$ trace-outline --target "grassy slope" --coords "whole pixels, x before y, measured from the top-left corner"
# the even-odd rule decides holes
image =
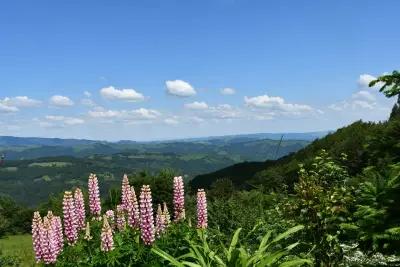
[[[32,239],[31,235],[26,234],[24,235],[17,235],[5,237],[0,239],[0,249],[4,256],[17,256],[22,261],[20,266],[34,266],[35,264],[34,256],[32,246]]]

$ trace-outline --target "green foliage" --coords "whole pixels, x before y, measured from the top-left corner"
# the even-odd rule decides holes
[[[295,243],[282,247],[278,245],[280,241],[303,229],[303,226],[296,226],[278,235],[272,240],[272,231],[267,232],[262,238],[257,249],[253,251],[240,244],[240,236],[241,228],[236,230],[228,246],[213,247],[207,240],[207,233],[201,230],[197,231],[198,235],[198,239],[194,240],[186,240],[189,244],[189,252],[178,257],[173,256],[155,246],[152,251],[167,261],[173,266],[182,267],[187,266],[191,267],[222,266],[261,266],[265,267],[270,266],[300,266],[312,264],[312,260],[294,256],[290,257],[286,257],[299,243]]]
[[[388,97],[392,97],[400,94],[400,72],[399,72],[395,70],[390,74],[383,75],[379,77],[375,80],[371,81],[369,85],[370,87],[374,86],[379,83],[383,83],[383,84],[380,89],[380,92],[382,92]]]
[[[301,166],[299,172],[300,180],[295,186],[295,194],[292,199],[288,202],[287,208],[289,216],[293,216],[298,223],[304,224],[305,228],[305,232],[304,239],[313,247],[313,252],[317,266],[322,264],[329,266],[338,264],[342,259],[343,255],[339,238],[340,231],[339,224],[347,221],[349,216],[349,208],[353,201],[351,190],[346,184],[350,177],[348,173],[344,167],[336,162],[326,153],[323,149],[308,168]],[[345,160],[346,156],[341,156]]]
[[[31,210],[23,206],[16,203],[15,201],[8,197],[0,197],[0,238],[7,234],[12,234],[25,233],[30,231],[30,222],[32,214]]]

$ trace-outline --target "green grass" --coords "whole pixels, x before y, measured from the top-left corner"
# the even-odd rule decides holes
[[[69,162],[36,162],[28,165],[30,167],[56,167],[58,168],[70,166],[73,164]]]
[[[22,235],[17,235],[0,238],[0,251],[2,251],[3,256],[14,256],[18,257],[21,261],[21,266],[35,266],[35,262],[34,257],[32,246],[32,239],[31,235],[26,234]]]

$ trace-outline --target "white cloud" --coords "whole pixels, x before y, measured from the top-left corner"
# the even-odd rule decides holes
[[[87,97],[91,97],[91,93],[88,91],[84,91],[84,95]]]
[[[262,96],[250,97],[245,96],[244,100],[246,105],[249,107],[266,109],[271,111],[275,111],[285,113],[297,114],[314,111],[312,107],[308,105],[286,103],[284,99],[280,97],[273,96],[271,97],[267,95],[260,95]]]
[[[69,98],[65,96],[57,95],[55,95],[50,98],[50,104],[54,106],[61,107],[66,107],[73,106],[74,104],[74,102]]]
[[[374,76],[369,74],[361,74],[359,77],[358,82],[358,86],[363,89],[370,88],[378,90],[383,86],[383,83],[381,82],[379,82],[372,87],[369,87],[369,83],[372,81],[377,79],[378,78]]]
[[[352,97],[354,99],[363,99],[367,101],[372,102],[376,100],[376,99],[375,95],[368,91],[361,90],[363,91],[359,91],[353,94]]]
[[[84,99],[82,99],[81,102],[82,105],[90,107],[95,107],[96,105],[96,104],[92,99],[86,98]]]
[[[0,101],[0,113],[10,113],[19,111],[19,109],[18,108],[14,106],[10,106],[2,103]]]
[[[168,118],[164,119],[164,123],[170,125],[175,125],[179,124],[179,122],[176,117],[171,117],[173,118]]]
[[[117,89],[112,86],[107,87],[103,88],[100,90],[100,94],[105,98],[111,100],[119,100],[131,102],[136,102],[144,100],[145,97],[140,93],[133,89]]]
[[[203,102],[198,102],[196,101],[191,103],[185,104],[185,108],[189,109],[198,110],[204,110],[208,108],[208,107],[207,103]]]
[[[151,109],[139,108],[140,109],[132,110],[93,110],[88,112],[88,115],[93,118],[99,118],[108,119],[112,118],[117,119],[123,121],[146,120],[154,120],[160,117],[161,113],[155,110]]]
[[[195,89],[188,83],[182,80],[167,80],[166,83],[167,93],[171,95],[182,97],[189,97],[195,95],[196,93]]]
[[[46,115],[45,117],[46,121],[40,121],[41,124],[42,122],[41,126],[46,127],[59,126],[57,127],[68,126],[83,124],[85,122],[84,120],[80,118],[63,116],[55,115]],[[60,124],[54,124],[54,122],[58,123]]]
[[[234,95],[236,93],[235,89],[231,88],[225,88],[221,89],[220,93],[223,95]]]
[[[10,97],[12,98],[7,97],[2,100],[0,100],[2,103],[10,106],[21,107],[37,107],[41,105],[41,101],[29,98],[30,97],[24,96],[17,96],[15,97]]]

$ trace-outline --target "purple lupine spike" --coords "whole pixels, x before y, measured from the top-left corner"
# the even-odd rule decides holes
[[[208,225],[207,218],[207,205],[206,194],[204,190],[202,189],[198,189],[197,196],[197,228],[202,229],[206,229]]]
[[[165,217],[162,211],[161,206],[159,203],[158,206],[156,217],[156,237],[158,238],[160,237],[162,233],[164,233],[166,225],[165,222]]]
[[[80,188],[76,188],[75,192],[74,193],[74,201],[76,212],[78,229],[85,229],[85,221],[86,217],[85,212],[85,206],[83,194]]]
[[[105,214],[103,217],[103,225],[101,235],[101,250],[105,252],[106,252],[110,251],[114,249],[113,234],[112,230],[108,222],[107,217]]]
[[[90,174],[88,182],[89,200],[89,204],[90,212],[94,217],[95,219],[100,220],[101,220],[101,206],[99,189],[97,176],[94,174]]]
[[[177,222],[181,220],[185,219],[184,195],[184,185],[183,181],[182,176],[178,176],[180,177],[174,177],[173,199],[174,209],[174,221]]]
[[[125,173],[122,180],[121,195],[121,204],[125,211],[128,211],[129,207],[130,208],[131,188],[130,190],[129,180],[126,174]]]
[[[128,222],[129,226],[135,229],[138,229],[140,226],[140,216],[139,207],[135,191],[133,185],[130,189],[130,197],[128,210]]]
[[[117,205],[117,216],[116,221],[117,229],[120,231],[124,230],[126,226],[126,222],[124,209],[122,205]]]
[[[62,252],[64,244],[63,236],[62,223],[61,218],[58,216],[54,216],[52,220],[52,226],[56,240],[57,256]]]
[[[42,219],[39,212],[35,211],[33,216],[32,225],[32,236],[33,248],[35,255],[36,262],[39,263],[43,258],[42,259],[43,254],[41,248],[41,237],[42,223]]]
[[[140,223],[141,237],[145,245],[150,245],[154,242],[155,238],[153,210],[152,205],[152,200],[151,191],[149,185],[143,185],[141,190],[140,199]]]
[[[166,202],[163,202],[163,213],[162,211],[164,218],[165,228],[168,227],[171,222],[170,217],[170,216],[167,206]]]
[[[64,227],[64,229],[65,235],[69,244],[69,245],[73,245],[76,243],[78,236],[78,228],[76,216],[76,212],[72,192],[68,191],[66,191],[64,195],[63,204]]]
[[[51,222],[48,217],[44,217],[42,226],[42,230],[41,247],[43,254],[43,260],[45,264],[51,264],[56,262],[57,256],[57,248],[55,235],[52,226]]]

